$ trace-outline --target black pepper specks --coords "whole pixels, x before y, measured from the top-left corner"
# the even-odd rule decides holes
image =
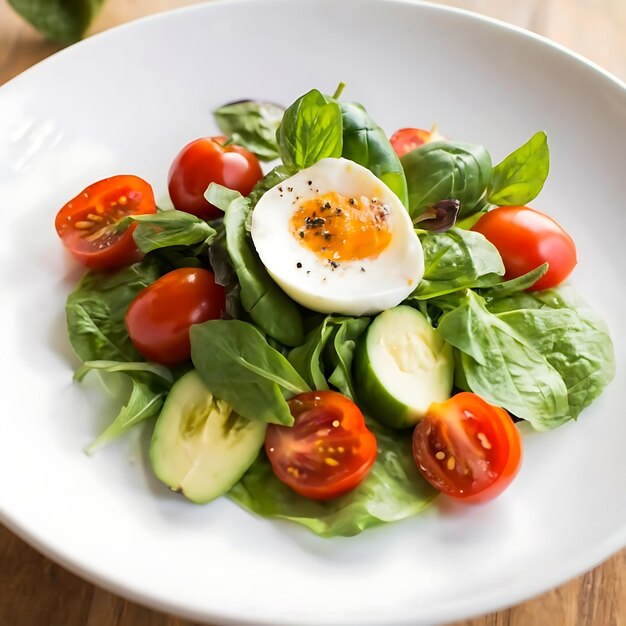
[[[302,268],[302,264],[301,262],[297,262],[296,265],[297,268],[300,269]]]

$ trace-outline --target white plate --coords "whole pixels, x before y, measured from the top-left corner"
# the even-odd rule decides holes
[[[535,36],[471,14],[432,6],[373,0],[258,0],[209,4],[147,19],[100,35],[60,53],[0,89],[2,407],[0,427],[0,519],[43,552],[92,581],[135,600],[195,619],[224,624],[322,625],[427,624],[452,620],[513,604],[581,573],[626,544],[626,417],[623,403],[626,302],[624,295],[626,212],[626,93],[624,85],[592,65]],[[618,354],[618,377],[601,399],[574,424],[525,438],[525,461],[518,479],[502,497],[483,507],[465,508],[443,501],[421,516],[348,539],[324,540],[294,525],[253,517],[225,499],[201,508],[167,492],[150,474],[139,432],[89,459],[81,450],[103,426],[101,392],[71,384],[73,360],[64,328],[63,300],[81,273],[62,251],[52,226],[60,205],[91,181],[116,173],[134,173],[147,178],[161,195],[171,159],[186,141],[216,131],[210,111],[221,103],[250,96],[287,103],[314,86],[330,92],[341,79],[349,84],[343,97],[363,102],[386,129],[437,122],[446,136],[487,145],[497,161],[539,129],[547,130],[553,157],[551,177],[535,206],[555,216],[577,240],[580,262],[572,281],[609,322]]]

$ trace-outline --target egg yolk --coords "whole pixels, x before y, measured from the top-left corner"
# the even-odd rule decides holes
[[[388,223],[389,210],[378,198],[347,197],[335,192],[329,192],[315,198],[303,201],[291,219],[291,231],[301,244],[313,252],[319,257],[335,263],[376,257],[387,247],[391,240],[391,234]]]

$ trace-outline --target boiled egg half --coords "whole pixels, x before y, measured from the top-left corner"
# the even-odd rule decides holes
[[[367,168],[343,158],[326,158],[297,173],[266,192],[259,200],[252,214],[251,235],[260,259],[277,284],[295,301],[313,311],[357,316],[375,314],[398,305],[417,287],[424,273],[423,251],[407,211],[397,196]]]

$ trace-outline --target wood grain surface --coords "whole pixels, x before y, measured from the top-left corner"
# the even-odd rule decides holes
[[[156,612],[120,598],[81,580],[37,553],[0,525],[0,626],[193,626],[190,622]],[[626,80],[626,0],[440,0],[440,4],[455,6],[485,14],[540,33],[578,52]],[[626,626],[626,551],[622,551],[600,567],[540,597],[505,611],[459,623],[453,626]],[[0,0],[0,85],[59,48],[46,41],[14,14],[4,0]],[[97,32],[141,16],[195,3],[200,0],[108,0],[91,31]]]

